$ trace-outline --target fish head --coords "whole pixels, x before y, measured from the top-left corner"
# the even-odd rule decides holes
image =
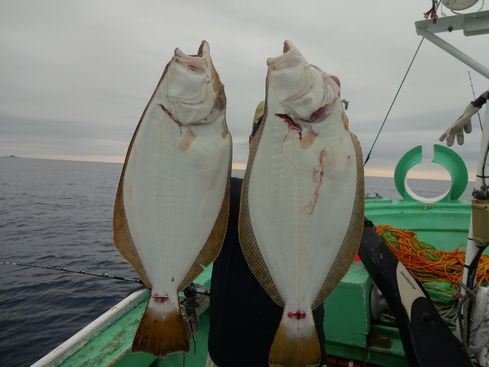
[[[317,123],[325,120],[329,115],[333,107],[341,103],[340,94],[340,82],[338,78],[323,71],[317,67],[308,63],[297,48],[289,41],[285,41],[284,44],[283,54],[277,57],[269,58],[267,62],[269,69],[267,83],[268,81],[268,87],[275,95],[285,110],[284,112],[294,120],[301,123]]]
[[[160,100],[162,106],[170,116],[182,125],[195,124],[204,124],[213,121],[217,113],[224,113],[226,102],[223,86],[212,62],[209,45],[206,41],[203,40],[196,55],[188,55],[182,52],[179,48],[175,49],[173,58],[168,65],[162,81],[162,93]]]

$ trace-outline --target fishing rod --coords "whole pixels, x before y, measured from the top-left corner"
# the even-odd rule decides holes
[[[49,270],[53,270],[68,273],[80,274],[94,277],[112,279],[122,281],[144,284],[141,279],[123,277],[110,275],[106,273],[101,274],[89,272],[85,271],[83,267],[81,270],[68,269],[63,266],[63,267],[48,265],[42,265],[30,263],[15,262],[9,261],[0,261],[0,265],[10,265],[22,267],[27,268],[37,268]],[[207,296],[211,296],[210,295],[209,291],[201,289],[193,282],[183,290],[185,297],[190,298],[198,294]]]
[[[89,272],[85,271],[83,267],[81,270],[68,269],[63,266],[62,267],[49,265],[42,265],[30,263],[15,262],[9,261],[0,261],[0,265],[10,265],[28,268],[37,268],[49,270],[53,270],[62,272],[87,275],[95,277],[112,279],[121,281],[132,282],[136,283],[143,284],[142,280],[134,278],[129,278],[120,276],[116,276],[110,275],[106,273],[101,274]]]

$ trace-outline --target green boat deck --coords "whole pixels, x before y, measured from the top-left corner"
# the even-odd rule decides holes
[[[397,327],[373,324],[370,315],[370,295],[373,283],[361,262],[355,262],[338,286],[325,302],[325,319],[326,347],[327,353],[338,357],[385,366],[407,366]],[[166,366],[205,366],[207,350],[208,313],[204,312],[199,319],[199,329],[195,336],[195,345],[188,354],[178,353],[162,358],[157,358],[145,353],[130,353],[132,341],[140,319],[144,311],[148,294],[137,306],[91,340],[74,354],[63,362],[62,366],[105,366],[112,365],[116,367],[133,366],[149,367]],[[457,245],[465,243],[470,216],[470,203],[461,201],[443,202],[427,205],[412,201],[396,201],[385,199],[367,199],[366,204],[366,216],[376,224],[388,223],[394,226],[415,231],[420,239],[434,244],[441,249],[452,249]],[[196,283],[202,284],[209,290],[212,267],[211,265],[196,279]]]
[[[410,190],[406,183],[407,172],[415,165],[421,162],[421,147],[414,148],[405,154],[397,165],[394,180],[397,188],[404,200],[394,200],[379,198],[366,200],[365,215],[375,224],[389,224],[395,227],[414,231],[420,240],[428,242],[443,250],[451,250],[466,241],[471,211],[471,203],[458,200],[467,185],[467,173],[464,163],[457,154],[447,148],[437,145],[433,161],[445,167],[453,178],[451,188],[434,203],[426,204]],[[373,283],[362,263],[355,261],[342,280],[325,302],[325,317],[324,324],[327,354],[341,358],[383,366],[407,367],[398,330],[394,325],[375,323],[371,317],[370,306]],[[108,327],[97,333],[91,334],[91,339],[64,361],[61,366],[114,366],[118,367],[133,366],[145,367],[172,366],[204,366],[207,358],[207,334],[209,322],[207,310],[201,314],[199,320],[199,329],[195,335],[195,342],[189,353],[178,353],[159,358],[143,353],[131,353],[130,348],[140,319],[144,311],[148,297],[148,292],[140,298],[137,306],[124,313]],[[195,281],[209,289],[212,267],[210,265]]]

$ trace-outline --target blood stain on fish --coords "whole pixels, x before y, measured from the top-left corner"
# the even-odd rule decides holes
[[[291,130],[297,132],[299,136],[299,139],[302,140],[302,127],[293,120],[289,115],[286,114],[282,114],[278,113],[280,114],[275,114],[275,116],[279,117],[282,121],[286,123],[290,133]]]
[[[173,115],[164,105],[160,104],[159,105],[163,111],[170,119],[173,122],[179,127],[179,131],[181,135],[182,133],[182,125]]]
[[[173,115],[170,111],[161,104],[159,104],[163,111],[170,119],[173,122],[178,126],[180,135],[183,135],[179,143],[178,147],[181,151],[185,151],[189,148],[196,136],[189,126],[184,131],[182,125]]]
[[[153,300],[157,303],[163,304],[164,303],[169,299],[167,295],[162,295],[156,294],[152,296]]]
[[[305,312],[301,311],[298,311],[294,313],[292,312],[288,312],[287,316],[290,318],[296,319],[299,320],[307,318]]]
[[[319,160],[318,165],[314,168],[313,173],[313,180],[316,185],[314,192],[313,197],[306,207],[308,216],[313,214],[320,195],[320,191],[323,183],[324,173],[324,168],[326,152],[324,148],[319,152]]]

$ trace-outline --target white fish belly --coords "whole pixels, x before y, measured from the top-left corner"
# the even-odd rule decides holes
[[[264,127],[251,172],[249,186],[249,207],[252,226],[258,245],[271,276],[281,296],[288,307],[297,310],[308,309],[313,303],[323,284],[339,250],[349,226],[355,197],[357,178],[357,165],[355,151],[349,132],[340,124],[327,124],[327,121],[314,126],[314,131],[318,134],[312,145],[305,149],[300,143],[300,138],[298,133],[289,129],[279,118],[273,116],[268,118]]]
[[[224,121],[215,121],[208,125],[193,128],[195,137],[186,150],[182,150],[178,145],[182,135],[179,126],[167,118],[159,106],[149,108],[136,136],[126,167],[123,198],[129,228],[143,266],[153,286],[153,293],[166,292],[171,297],[182,281],[211,233],[222,204],[227,184],[231,146],[230,136],[222,134]]]

